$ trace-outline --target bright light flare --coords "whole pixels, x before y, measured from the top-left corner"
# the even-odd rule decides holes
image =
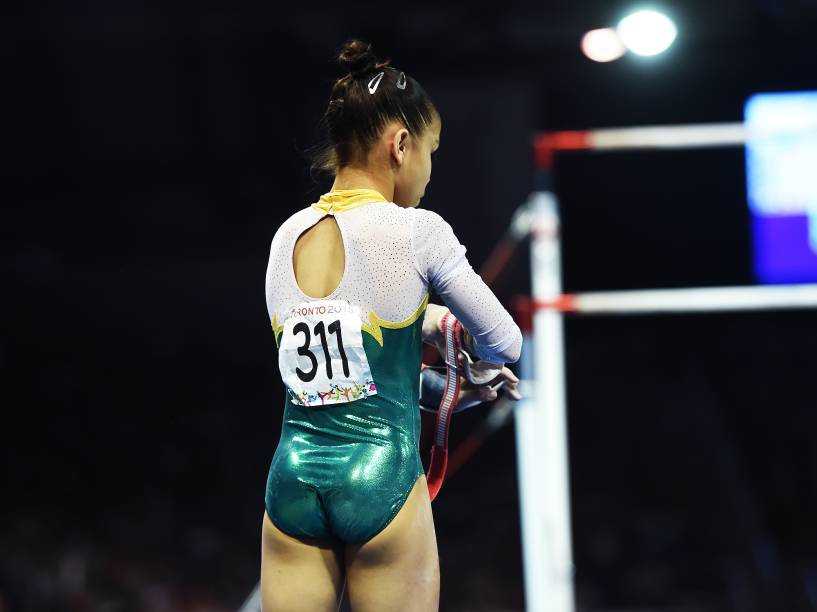
[[[590,59],[597,62],[610,62],[618,59],[622,57],[627,50],[621,39],[615,30],[611,28],[603,28],[589,31],[583,37],[581,43],[581,47],[584,54]]]
[[[651,10],[640,10],[626,17],[619,22],[617,32],[626,47],[634,53],[644,56],[651,56],[659,54],[667,50],[672,44],[677,36],[677,28],[672,20],[667,16],[659,12]]]

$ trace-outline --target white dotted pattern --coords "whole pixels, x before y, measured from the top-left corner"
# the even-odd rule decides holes
[[[519,358],[522,340],[519,328],[490,289],[473,269],[466,257],[466,249],[456,238],[450,225],[436,213],[426,210],[417,210],[414,232],[414,246],[418,271],[425,271],[424,276],[447,306],[474,338],[478,355],[482,359],[494,362],[513,362]]]
[[[335,215],[344,242],[345,270],[339,286],[325,299],[341,299],[359,307],[365,321],[370,311],[387,321],[402,321],[414,313],[432,287],[474,338],[479,358],[495,362],[517,361],[521,347],[521,333],[511,317],[467,261],[465,248],[456,238],[450,225],[437,214],[428,210],[400,207],[393,203],[378,202],[363,205]],[[325,215],[319,210],[309,207],[294,214],[282,224],[273,238],[266,278],[266,300],[270,319],[276,314],[279,325],[292,307],[302,302],[317,300],[303,294],[296,283],[292,263],[292,255],[297,238]]]

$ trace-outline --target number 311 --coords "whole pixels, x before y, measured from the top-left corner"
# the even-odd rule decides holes
[[[327,340],[326,331],[337,336],[338,349],[341,359],[344,376],[349,377],[349,369],[348,360],[343,345],[342,340],[340,320],[336,320],[326,327],[323,321],[318,322],[314,328],[314,332],[320,339],[325,359],[327,376],[329,380],[333,378],[333,373]],[[309,326],[304,322],[299,322],[293,328],[293,334],[304,333],[304,344],[297,349],[298,354],[308,358],[311,363],[311,370],[305,371],[296,366],[296,375],[304,382],[309,382],[316,376],[318,367],[317,359],[310,349],[311,338]]]

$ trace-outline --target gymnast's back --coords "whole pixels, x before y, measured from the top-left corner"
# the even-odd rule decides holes
[[[423,316],[432,288],[473,336],[478,358],[497,363],[517,360],[522,337],[514,321],[473,270],[451,228],[438,214],[427,210],[398,206],[372,190],[339,190],[323,195],[319,202],[295,213],[281,225],[273,238],[266,278],[266,301],[278,351],[279,368],[286,391],[281,437],[270,467],[265,500],[267,513],[277,528],[296,537],[319,538],[334,537],[346,542],[365,542],[383,529],[401,508],[422,470],[418,449],[420,429],[418,402]],[[340,235],[345,262],[339,284],[325,297],[308,296],[298,284],[292,261],[298,239],[329,214],[334,217]]]

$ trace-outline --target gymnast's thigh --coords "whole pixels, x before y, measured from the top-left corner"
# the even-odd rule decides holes
[[[404,505],[395,517],[381,532],[363,544],[346,544],[347,589],[352,609],[356,612],[368,612],[372,611],[429,612],[439,610],[439,564],[433,518],[425,476],[421,474],[416,481]]]
[[[263,519],[262,538],[261,587],[262,612],[309,612],[336,612],[342,589],[344,573],[342,544],[338,541],[302,539],[293,537],[276,528],[265,511]]]

